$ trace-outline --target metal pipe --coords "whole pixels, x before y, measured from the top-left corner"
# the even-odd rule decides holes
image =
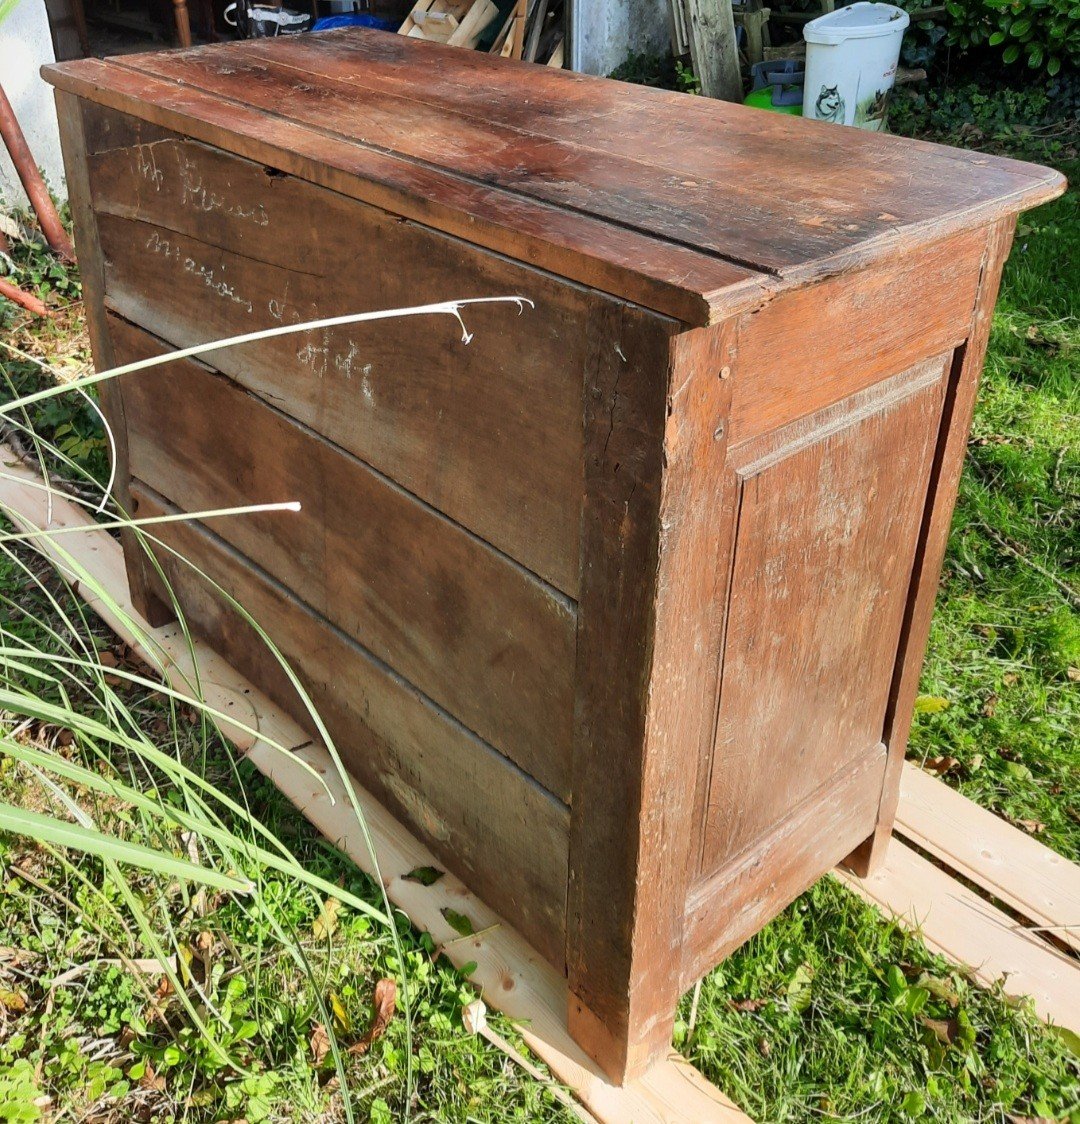
[[[74,249],[60,220],[46,186],[33,157],[6,93],[0,84],[0,131],[13,163],[41,226],[43,232],[51,248],[62,257],[71,262],[75,260]]]
[[[25,292],[3,278],[0,278],[0,297],[5,297],[37,316],[50,316],[49,310],[41,300],[35,296]]]

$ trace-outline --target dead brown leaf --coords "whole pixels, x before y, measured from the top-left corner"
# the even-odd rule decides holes
[[[923,1017],[921,1023],[930,1030],[941,1044],[948,1046],[954,1042],[959,1034],[961,1028],[956,1018],[942,1019]]]
[[[730,1001],[730,1005],[733,1010],[746,1013],[753,1013],[768,1005],[769,1000],[764,998],[750,999],[734,1000]]]
[[[360,1040],[349,1047],[348,1053],[355,1056],[364,1054],[376,1040],[384,1034],[395,1012],[396,1006],[396,982],[392,979],[380,979],[376,985],[374,995],[374,1015],[368,1030]]]
[[[982,714],[987,717],[992,717],[995,715],[999,697],[995,694],[990,694],[985,701],[982,708]]]
[[[314,1023],[309,1044],[313,1062],[316,1067],[322,1064],[329,1052],[331,1044],[329,1035],[322,1023]]]
[[[164,1076],[157,1075],[148,1059],[146,1060],[144,1071],[138,1083],[140,1088],[147,1091],[160,1092],[164,1092],[166,1088],[166,1082]]]
[[[928,757],[922,764],[922,769],[927,772],[939,777],[959,770],[961,764],[959,760],[951,756]]]
[[[1040,834],[1045,830],[1046,826],[1044,822],[1028,819],[1018,819],[1013,821],[1015,825],[1020,827],[1031,834]]]
[[[1075,682],[1080,682],[1080,667],[1069,667],[1067,670],[1067,676],[1070,681]]]

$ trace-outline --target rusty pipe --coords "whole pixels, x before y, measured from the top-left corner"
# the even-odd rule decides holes
[[[60,220],[46,186],[33,157],[6,93],[0,84],[0,133],[49,245],[58,254],[72,263],[75,259],[74,249]]]
[[[50,315],[49,309],[39,298],[20,289],[5,279],[0,278],[0,296],[8,299],[34,314],[38,316],[46,316]]]

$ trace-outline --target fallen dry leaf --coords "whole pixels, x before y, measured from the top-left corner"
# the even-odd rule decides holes
[[[1024,819],[1018,819],[1013,821],[1015,825],[1020,827],[1032,834],[1039,834],[1043,832],[1046,827],[1045,823],[1036,820]]]
[[[320,1023],[314,1023],[309,1045],[314,1065],[317,1067],[322,1064],[330,1050],[330,1038],[324,1026]]]
[[[164,1092],[166,1088],[165,1077],[157,1075],[148,1059],[145,1063],[145,1069],[138,1083],[140,1088],[147,1091]]]
[[[923,1017],[920,1022],[931,1031],[940,1043],[944,1045],[950,1045],[957,1039],[960,1029],[958,1020],[953,1018],[945,1019],[939,1019],[927,1017]]]
[[[958,770],[961,764],[959,760],[951,756],[941,756],[937,757],[930,757],[923,761],[921,766],[924,771],[939,777]]]
[[[376,985],[374,995],[374,1014],[371,1024],[363,1037],[347,1049],[350,1055],[361,1055],[367,1052],[373,1042],[384,1034],[395,1012],[396,1006],[396,982],[392,979],[380,979]]]
[[[983,716],[992,717],[995,715],[997,706],[999,699],[996,694],[990,694],[984,702],[982,709]]]
[[[1067,676],[1070,681],[1076,682],[1080,682],[1080,667],[1069,667],[1067,670]]]
[[[326,899],[319,916],[313,924],[312,929],[313,936],[318,940],[327,940],[333,935],[338,926],[337,916],[341,906],[340,901],[331,897]]]
[[[753,1013],[768,1005],[769,1000],[762,998],[751,999],[735,1000],[730,1001],[730,1005],[733,1010],[746,1013]]]

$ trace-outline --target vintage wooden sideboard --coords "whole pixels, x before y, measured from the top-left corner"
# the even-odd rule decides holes
[[[96,363],[102,367],[267,326],[458,298],[521,294],[535,306],[481,305],[465,310],[471,343],[447,317],[309,331],[179,362],[103,385],[103,400],[118,439],[118,498],[139,516],[298,499],[303,510],[167,525],[158,530],[259,619],[302,676],[352,771],[569,979],[571,1032],[616,1081],[634,1075],[668,1047],[679,994],[841,859],[863,872],[879,858],[891,829],[904,747],[992,312],[1017,212],[1059,194],[1062,178],[1040,167],[487,57],[376,32],[349,31],[47,66],[57,97]],[[158,553],[191,625],[303,722],[307,717],[283,673],[244,620],[189,569]],[[137,603],[158,620],[168,613],[156,573],[130,540],[126,558]]]

